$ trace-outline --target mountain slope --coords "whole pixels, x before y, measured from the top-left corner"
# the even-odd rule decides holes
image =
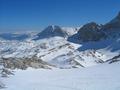
[[[113,64],[106,64],[95,66],[90,68],[76,69],[59,69],[47,70],[33,69],[29,68],[29,69],[22,71],[24,70],[16,70],[15,75],[8,78],[5,78],[4,81],[7,84],[5,85],[9,88],[1,89],[2,90],[16,90],[17,87],[17,90],[53,90],[119,90],[120,88],[120,72],[119,67],[120,69],[120,63],[115,63]]]
[[[99,58],[100,57],[94,57],[95,53],[91,53],[95,51],[81,52],[77,50],[81,45],[70,43],[72,42],[65,41],[67,40],[61,37],[53,37],[53,38],[37,40],[38,41],[23,41],[25,42],[7,41],[1,42],[0,50],[1,58],[4,58],[2,57],[9,59],[9,58],[13,58],[17,60],[19,59],[24,60],[24,59],[29,57],[30,58],[34,57],[35,55],[42,60],[58,68],[71,68],[82,67],[86,67],[99,64],[100,63],[104,61]],[[102,55],[101,53],[100,56]],[[86,56],[87,54],[87,58]],[[8,46],[5,46],[6,45]]]

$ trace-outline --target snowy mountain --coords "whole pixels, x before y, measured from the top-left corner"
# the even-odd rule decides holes
[[[17,40],[1,40],[0,43],[1,43],[0,48],[0,54],[1,59],[5,58],[9,59],[10,58],[14,58],[14,60],[18,60],[18,58],[22,60],[24,60],[24,58],[32,58],[35,56],[36,56],[42,60],[44,63],[44,61],[49,64],[54,66],[52,67],[56,68],[54,67],[61,68],[69,68],[86,67],[99,64],[102,63],[104,63],[106,60],[111,59],[115,56],[119,55],[120,51],[120,45],[119,47],[120,42],[119,37],[120,39],[120,36],[115,34],[117,34],[119,29],[118,27],[117,33],[116,33],[115,32],[113,36],[108,33],[111,30],[105,30],[105,26],[106,28],[109,23],[111,25],[111,28],[116,29],[115,27],[112,27],[112,24],[116,23],[120,26],[119,23],[119,14],[117,17],[108,23],[104,25],[101,26],[93,22],[87,24],[82,26],[81,28],[73,28],[54,26],[49,26],[42,31],[42,32],[35,34],[37,35],[28,34],[31,35],[31,36],[25,40],[21,41]],[[113,38],[109,38],[108,36],[109,36]],[[68,38],[68,41],[65,39]],[[113,37],[115,35],[117,37]],[[12,37],[15,35],[11,34],[13,35]],[[20,36],[22,36],[21,33]]]
[[[31,75],[31,71],[32,71],[39,75],[44,76],[43,74],[48,74],[49,70],[42,74],[38,69],[38,74],[35,70],[40,68],[45,69],[49,69],[56,70],[52,72],[58,73],[59,74],[64,72],[58,69],[72,69],[70,70],[64,70],[68,73],[65,73],[65,78],[63,75],[62,79],[66,79],[68,75],[71,74],[72,79],[73,78],[82,78],[81,76],[79,77],[76,76],[76,71],[78,75],[89,75],[88,73],[92,70],[94,71],[93,76],[97,74],[101,74],[105,76],[105,78],[108,74],[103,72],[102,70],[106,68],[109,68],[109,67],[114,70],[119,66],[120,56],[120,12],[115,18],[106,24],[104,25],[98,25],[98,24],[94,22],[88,23],[79,28],[63,27],[57,26],[55,25],[49,26],[42,31],[38,33],[27,33],[23,34],[13,33],[1,33],[0,36],[0,88],[4,87],[4,85],[1,81],[3,80],[5,83],[9,83],[8,86],[11,87],[7,89],[10,90],[15,90],[14,87],[9,86],[10,82],[14,83],[12,80],[16,80],[17,76],[15,78],[9,81],[9,78],[7,81],[1,79],[2,76],[9,76],[13,73],[15,73],[10,70],[16,70],[16,73],[19,73],[20,68],[20,75],[22,75],[21,72],[25,75],[26,75],[28,71]],[[69,90],[72,88],[74,90],[75,86],[66,88],[67,86],[68,85],[72,85],[72,82],[70,78],[70,84],[64,84],[67,85],[65,86],[64,86],[58,82],[58,87],[60,84],[60,90],[61,90],[61,85],[65,90]],[[80,69],[75,69],[75,71],[74,72],[73,68],[81,68],[81,70],[85,70],[82,68],[89,68],[87,67],[91,68],[90,70],[84,69],[86,70],[79,73]],[[78,87],[78,90],[81,89],[85,89],[83,84],[83,87]],[[24,85],[22,85],[21,87],[20,85],[20,90],[23,90]],[[96,83],[96,79],[100,78],[99,77],[95,79],[92,82]],[[115,74],[111,74],[110,70],[109,73],[111,76]],[[50,87],[51,90],[56,87]],[[120,72],[116,70],[116,74]],[[115,81],[115,83],[119,83],[119,81]],[[92,69],[92,67],[90,66],[97,67]],[[95,73],[97,69],[100,73],[99,72]],[[70,73],[71,71],[75,73],[73,74]],[[100,88],[99,82],[97,85]],[[53,76],[54,78],[54,76],[51,72],[51,76]],[[111,88],[110,88],[109,90],[115,90]],[[98,65],[100,67],[98,67],[94,65]],[[117,79],[113,77],[112,77],[112,79]],[[60,79],[60,78],[56,78],[56,80]],[[107,85],[110,85],[114,83],[111,83]],[[116,86],[112,88],[116,88],[118,86]],[[43,87],[43,90],[45,90],[45,87]],[[114,68],[115,64],[116,65],[115,69]],[[26,71],[21,71],[21,69]],[[106,72],[109,70],[107,69],[106,69]],[[47,77],[46,75],[44,79]],[[42,82],[38,82],[38,84],[40,83]],[[89,88],[91,89],[91,85]],[[25,90],[29,88],[27,86],[27,88]],[[24,75],[23,78],[24,80]],[[90,84],[91,80],[89,83]]]
[[[78,43],[92,41],[99,41],[103,39],[109,38],[116,39],[114,38],[119,39],[120,37],[120,12],[116,17],[106,24],[104,25],[99,25],[94,22],[91,22],[85,25],[82,26],[84,27],[81,27],[77,33],[72,36],[68,38],[68,41],[75,42],[73,43]]]
[[[81,43],[83,41],[84,42],[93,41],[97,41],[103,39],[101,38],[105,38],[105,35],[101,29],[103,27],[99,25],[94,22],[90,22],[92,23],[87,23],[87,24],[82,26],[78,31],[77,33],[72,36],[68,38],[68,42],[69,41],[76,43]]]
[[[51,26],[49,26],[46,28],[41,32],[37,34],[37,38],[33,39],[35,40],[44,39],[45,38],[49,38],[57,36],[64,37],[64,39],[67,35],[68,34],[64,31],[63,31],[61,27],[54,25],[56,26],[53,25]]]

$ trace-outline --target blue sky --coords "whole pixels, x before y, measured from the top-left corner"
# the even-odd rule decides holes
[[[28,31],[35,30],[39,30],[49,25],[72,26],[79,26],[92,21],[103,24],[107,22],[117,15],[117,14],[120,10],[120,0],[0,0],[0,31],[17,31],[24,30]]]

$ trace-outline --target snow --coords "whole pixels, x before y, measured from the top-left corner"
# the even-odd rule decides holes
[[[119,67],[120,69],[120,63],[116,63],[112,64],[105,64],[92,67],[80,69],[55,69],[51,70],[39,69],[34,69],[30,68],[26,70],[16,70],[15,75],[4,79],[4,83],[6,83],[6,88],[1,90],[37,90],[119,90],[120,88],[120,72]]]
[[[7,87],[1,90],[55,90],[120,90],[120,69],[119,71],[120,66],[120,62],[114,63],[112,64],[102,63],[120,54],[120,37],[119,33],[115,38],[113,33],[112,32],[113,35],[106,39],[94,42],[88,42],[77,44],[67,41],[67,39],[59,36],[56,36],[48,38],[40,39],[36,41],[32,39],[36,37],[34,33],[30,33],[31,38],[28,38],[24,41],[10,40],[12,41],[0,39],[0,59],[3,57],[9,58],[10,57],[15,57],[19,58],[31,57],[35,55],[42,60],[53,66],[51,66],[51,70],[41,69],[35,69],[29,68],[26,70],[15,70],[15,75],[10,76],[7,78],[2,78],[0,75],[0,86],[4,86],[4,83]],[[62,29],[70,36],[76,33],[77,33],[78,28],[71,28],[63,27]],[[79,69],[74,69],[77,68]]]
[[[42,34],[37,32],[15,33],[0,33],[0,60],[3,60],[3,58],[7,58],[11,57],[15,58],[14,61],[17,58],[23,59],[21,58],[36,56],[47,63],[51,65],[51,69],[37,69],[29,68],[26,70],[20,70],[16,69],[14,73],[16,75],[8,75],[8,77],[2,77],[2,68],[4,68],[0,61],[0,89],[3,90],[120,90],[120,61],[119,63],[120,55],[120,34],[119,21],[119,17],[114,19],[108,24],[113,24],[112,28],[108,30],[107,29],[105,33],[109,36],[105,39],[103,39],[99,41],[82,42],[78,44],[77,44],[67,41],[67,38],[77,33],[78,31],[81,27],[76,28],[70,27],[49,26],[45,30],[47,31],[40,31],[43,32]],[[5,84],[6,88],[2,89],[1,89]],[[111,64],[107,64],[111,62],[115,62]],[[115,22],[115,26],[114,28],[114,24]],[[105,61],[110,61],[108,62]]]
[[[87,67],[99,64],[98,62],[102,60],[103,61],[105,61],[114,57],[115,56],[117,56],[120,52],[119,47],[120,49],[119,43],[119,39],[110,39],[102,40],[98,42],[92,42],[77,44],[69,42],[65,39],[61,37],[57,37],[48,38],[35,41],[34,40],[24,41],[3,41],[5,40],[0,41],[1,45],[0,46],[0,57],[7,57],[5,58],[14,57],[21,57],[19,58],[27,57],[31,57],[35,55],[36,55],[44,61],[48,62],[49,63],[54,65],[59,68],[60,67],[64,68],[69,67],[69,68],[76,65],[69,60],[73,60],[72,62],[76,61],[82,65],[82,66]],[[116,51],[111,51],[114,50]]]
[[[65,31],[68,35],[69,36],[70,36],[74,34],[76,34],[80,27],[76,28],[72,27],[62,27],[62,30]]]

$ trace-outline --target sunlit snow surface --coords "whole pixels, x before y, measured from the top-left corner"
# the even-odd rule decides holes
[[[0,90],[120,90],[120,72],[119,67],[120,69],[120,63],[115,63],[111,64],[105,64],[92,67],[80,69],[52,69],[54,70],[32,69],[30,68],[26,70],[16,70],[15,75],[8,78],[6,78],[3,80],[6,84],[6,88]]]

